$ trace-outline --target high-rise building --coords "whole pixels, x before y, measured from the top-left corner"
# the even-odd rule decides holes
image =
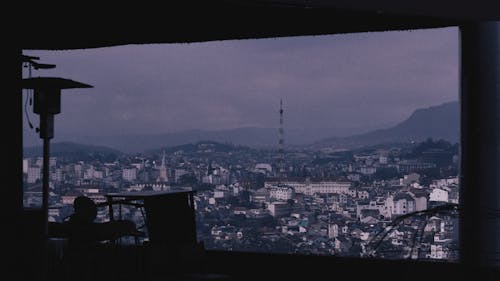
[[[75,164],[74,166],[74,170],[75,176],[77,179],[81,178],[83,175],[83,165],[81,164]]]
[[[26,174],[28,173],[29,161],[30,163],[29,159],[23,159],[23,173]]]
[[[27,183],[34,183],[38,180],[42,178],[41,172],[41,168],[37,166],[31,166],[33,167],[28,167],[27,174]]]

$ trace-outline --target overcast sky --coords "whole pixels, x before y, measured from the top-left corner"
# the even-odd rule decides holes
[[[285,110],[285,128],[328,128],[341,134],[365,131],[390,126],[407,118],[415,109],[458,100],[459,54],[458,28],[350,34],[344,35],[312,36],[250,40],[237,40],[181,44],[133,45],[83,50],[57,51],[43,51],[25,50],[23,54],[41,56],[40,62],[57,64],[57,69],[34,71],[32,76],[58,76],[94,85],[94,89],[63,90],[62,113],[56,116],[55,135],[100,135],[142,133],[160,133],[191,129],[213,130],[251,126],[262,127],[278,127],[279,99],[283,98]],[[31,119],[38,125],[38,116],[31,114]],[[34,130],[27,133],[34,136]]]

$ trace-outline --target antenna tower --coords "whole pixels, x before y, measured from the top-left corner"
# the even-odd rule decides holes
[[[283,103],[281,98],[280,101],[280,108],[279,112],[280,116],[279,139],[278,151],[279,155],[278,170],[278,177],[280,178],[285,177],[285,164],[284,143],[284,133],[283,122],[284,124],[283,115],[284,112],[283,107]]]

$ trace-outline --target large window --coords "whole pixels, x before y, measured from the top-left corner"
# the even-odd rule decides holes
[[[92,84],[95,88],[81,92],[70,90],[62,95],[62,113],[56,116],[50,166],[50,220],[61,221],[72,212],[72,200],[83,193],[100,203],[106,192],[189,189],[196,190],[195,200],[198,238],[209,249],[365,257],[429,259],[453,261],[457,259],[457,221],[459,153],[458,52],[458,28],[342,35],[158,45],[133,45],[109,48],[52,52],[25,50],[23,54],[39,56],[41,61],[57,64],[56,70],[31,70],[31,76],[58,76]],[[39,207],[41,203],[41,143],[28,120],[36,127],[39,119],[32,112],[30,94],[25,93],[26,116],[24,135],[24,202],[26,207]],[[141,211],[130,207],[121,213],[126,219],[143,220]],[[97,218],[106,221],[108,213],[104,208]],[[27,67],[23,74],[26,78],[29,74]]]

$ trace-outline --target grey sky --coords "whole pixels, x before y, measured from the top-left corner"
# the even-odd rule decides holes
[[[229,41],[183,44],[135,45],[84,50],[56,51],[41,51],[25,50],[24,54],[40,56],[40,62],[57,64],[57,68],[53,70],[34,71],[34,76],[58,76],[92,84],[96,88],[64,91],[62,99],[62,113],[56,116],[56,135],[100,135],[138,133],[160,133],[191,129],[206,129],[211,130],[249,126],[266,127],[278,127],[279,97],[284,99],[286,128],[298,128],[305,127],[338,129],[339,134],[376,129],[397,123],[408,117],[417,108],[430,106],[458,99],[458,28],[440,29],[358,34]],[[38,117],[31,113],[31,117],[38,125]],[[27,135],[35,135],[32,130]]]

